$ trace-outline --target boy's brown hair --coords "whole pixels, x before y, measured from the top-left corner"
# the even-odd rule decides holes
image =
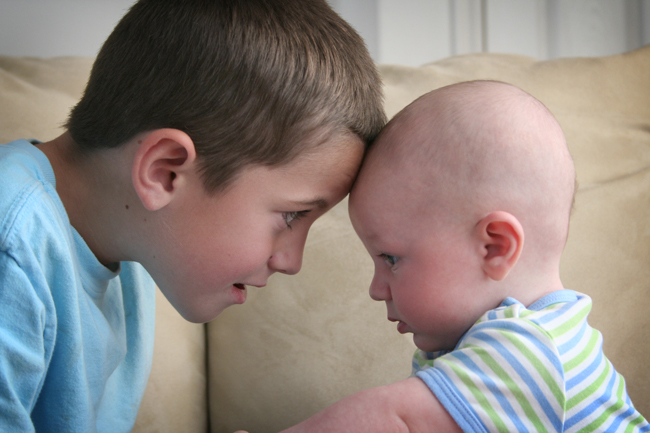
[[[302,151],[316,146],[333,133],[353,133],[367,143],[374,139],[385,122],[380,79],[363,41],[357,33],[322,0],[141,0],[122,18],[99,52],[83,97],[73,109],[66,125],[80,152],[119,146],[139,133],[160,128],[175,128],[186,132],[194,142],[207,192],[215,192],[224,188],[242,168],[250,164],[279,165],[289,162]]]

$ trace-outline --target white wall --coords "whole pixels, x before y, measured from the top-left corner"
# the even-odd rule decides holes
[[[95,56],[104,41],[122,16],[135,0],[0,0],[0,55],[45,57],[66,56]]]
[[[364,36],[376,60],[382,63],[395,63],[418,65],[452,55],[476,52],[497,52],[522,54],[541,59],[576,56],[601,56],[625,52],[650,43],[650,0],[329,0]],[[363,3],[365,10],[372,11],[371,17],[347,6],[356,1]],[[365,22],[374,18],[378,24],[372,27]]]
[[[366,40],[373,58],[378,62],[417,65],[453,55],[474,52],[502,52],[523,54],[542,59],[572,56],[595,56],[619,53],[650,43],[650,0],[328,0],[333,7],[357,29]],[[116,23],[134,0],[0,0],[0,55],[20,55],[46,57],[71,55],[94,56]]]

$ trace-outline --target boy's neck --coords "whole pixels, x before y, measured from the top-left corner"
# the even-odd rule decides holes
[[[40,144],[38,148],[46,155],[52,166],[56,181],[56,190],[66,210],[71,224],[79,233],[100,262],[110,269],[115,269],[118,262],[124,260],[119,251],[117,239],[113,230],[119,218],[113,210],[111,197],[115,197],[121,182],[110,166],[120,164],[114,160],[110,165],[102,151],[98,151],[96,155],[81,156],[76,153],[75,144],[69,133],[65,133],[51,141]]]

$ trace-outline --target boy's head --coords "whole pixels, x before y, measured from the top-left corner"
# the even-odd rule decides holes
[[[575,185],[574,167],[561,128],[550,112],[542,103],[516,87],[500,82],[478,81],[444,87],[419,98],[392,119],[369,151],[350,197],[350,212],[353,225],[375,262],[375,275],[369,291],[374,299],[386,301],[389,320],[397,321],[399,332],[413,332],[416,345],[426,351],[453,349],[460,337],[483,313],[499,305],[504,298],[511,296],[528,305],[543,295],[562,288],[559,276],[559,260],[566,241]]]
[[[98,54],[83,98],[71,112],[66,126],[82,154],[98,149],[119,147],[139,133],[171,127],[185,132],[193,141],[207,192],[218,192],[228,185],[244,167],[251,165],[279,166],[289,162],[304,150],[316,147],[333,135],[352,134],[367,142],[374,138],[385,122],[382,106],[380,82],[376,69],[359,35],[322,0],[141,0],[134,5],[118,24]]]
[[[379,76],[361,37],[322,0],[142,0],[136,3],[118,24],[97,56],[84,96],[71,113],[64,136],[75,170],[60,170],[61,174],[82,173],[70,182],[57,181],[57,189],[77,185],[66,205],[73,223],[101,262],[140,261],[176,309],[189,321],[208,321],[228,306],[246,300],[246,285],[263,286],[273,272],[296,273],[300,268],[304,245],[311,223],[347,195],[367,145],[385,124]]]

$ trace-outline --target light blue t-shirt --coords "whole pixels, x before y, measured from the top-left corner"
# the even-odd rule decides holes
[[[66,212],[56,191],[54,173],[46,156],[29,141],[19,140],[0,146],[0,432],[44,431],[51,432],[130,432],[133,426],[150,372],[153,350],[155,284],[140,264],[123,262],[117,272],[112,272],[98,261],[77,231],[71,226]]]

